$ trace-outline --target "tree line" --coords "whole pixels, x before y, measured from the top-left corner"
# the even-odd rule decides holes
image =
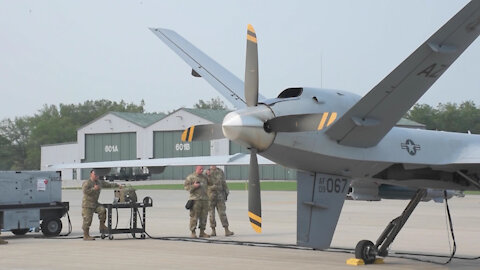
[[[111,111],[144,113],[144,100],[139,104],[121,102],[114,102],[102,99],[93,101],[86,101],[82,104],[76,104],[44,105],[34,116],[16,117],[12,119],[5,119],[0,122],[0,170],[38,170],[40,166],[40,145],[75,142],[77,138],[77,129]],[[453,103],[439,104],[435,107],[425,104],[417,104],[406,114],[405,118],[424,124],[427,129],[480,134],[480,108],[477,108],[473,101],[467,101],[460,104]],[[193,108],[212,109],[228,109],[220,98],[213,98],[209,101],[199,100]]]
[[[0,122],[0,170],[40,170],[40,157],[41,145],[74,142],[77,140],[77,129],[110,111],[143,113],[145,104],[143,99],[139,105],[122,101],[118,102],[114,102],[102,99],[103,100],[86,101],[82,104],[75,104],[45,105],[34,116],[16,117],[13,119],[5,119]]]

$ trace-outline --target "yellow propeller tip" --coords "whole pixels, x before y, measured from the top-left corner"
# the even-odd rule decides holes
[[[250,24],[248,24],[247,29],[250,31],[255,33],[255,31],[252,25]]]

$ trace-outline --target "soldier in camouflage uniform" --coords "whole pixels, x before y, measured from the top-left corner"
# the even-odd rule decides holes
[[[190,210],[190,229],[192,238],[197,238],[196,232],[197,222],[199,227],[200,231],[199,237],[204,238],[210,237],[205,231],[207,220],[208,213],[209,203],[207,192],[208,187],[209,183],[209,179],[203,174],[203,166],[196,166],[195,172],[187,176],[187,177],[184,183],[184,187],[189,193],[189,200],[193,200],[194,202],[193,206]]]
[[[106,209],[100,204],[99,204],[98,200],[102,187],[105,188],[122,187],[115,183],[108,183],[102,180],[98,180],[98,175],[96,175],[95,170],[91,170],[90,175],[90,179],[84,182],[82,186],[83,194],[82,207],[82,211],[83,223],[82,227],[84,234],[83,240],[96,240],[89,235],[89,229],[92,222],[93,214],[97,212],[100,222],[100,232],[105,232],[109,229],[105,226],[106,216]]]
[[[9,241],[3,240],[1,237],[0,240],[0,245],[7,244],[8,242]],[[0,228],[0,235],[1,233],[1,226]]]
[[[225,230],[225,236],[230,236],[234,234],[233,232],[228,229],[229,225],[226,213],[226,207],[225,203],[229,194],[229,190],[225,180],[225,175],[223,171],[219,168],[214,165],[213,164],[207,172],[207,174],[212,184],[209,186],[208,193],[210,201],[209,212],[209,218],[210,224],[212,231],[211,236],[216,236],[216,225],[215,210],[217,210],[222,224]]]

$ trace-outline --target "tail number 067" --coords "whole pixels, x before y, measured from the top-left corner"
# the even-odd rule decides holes
[[[321,192],[326,193],[324,192],[333,193],[344,193],[346,187],[348,182],[347,179],[343,178],[320,178],[319,181],[318,191]]]

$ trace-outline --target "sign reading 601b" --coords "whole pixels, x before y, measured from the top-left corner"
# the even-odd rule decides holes
[[[175,150],[178,151],[189,151],[190,149],[190,144],[188,143],[177,143],[175,146]]]
[[[332,178],[328,177],[330,178],[319,178],[318,181],[318,190],[319,192],[328,193],[344,193],[348,182],[347,179],[343,178]]]

